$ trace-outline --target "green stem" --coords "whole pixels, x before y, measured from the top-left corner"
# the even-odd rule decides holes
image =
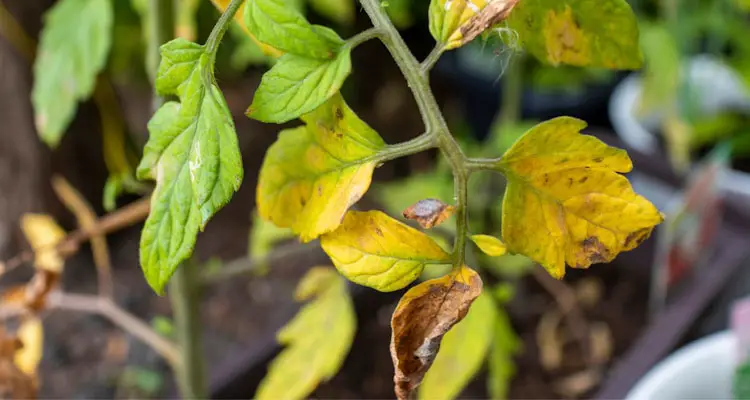
[[[466,158],[462,150],[451,134],[444,118],[430,87],[428,75],[410,51],[385,11],[381,6],[380,0],[359,0],[371,20],[374,27],[384,32],[380,37],[399,67],[407,82],[417,103],[428,134],[434,137],[437,145],[448,160],[454,175],[454,191],[456,199],[457,216],[456,221],[457,235],[455,239],[453,255],[454,267],[459,267],[464,264],[466,239],[466,234],[468,230],[468,211],[466,205],[468,176],[470,171],[465,166]]]
[[[387,146],[383,151],[376,156],[376,159],[380,162],[384,162],[425,151],[436,146],[435,137],[429,132],[427,132],[415,138],[405,142]]]
[[[170,285],[170,297],[173,310],[173,314],[178,341],[180,345],[182,358],[177,370],[177,381],[183,399],[204,399],[208,397],[205,379],[204,362],[202,351],[202,345],[200,311],[201,285],[196,263],[191,261],[182,264],[173,275]]]
[[[423,75],[427,75],[429,72],[437,62],[441,56],[444,51],[444,48],[442,44],[438,43],[433,49],[427,57],[421,64],[421,71]]]
[[[224,35],[228,29],[236,13],[245,0],[232,0],[231,2],[215,25],[206,42],[206,52],[210,55],[212,62],[212,66],[217,53],[219,45]]]
[[[153,85],[154,85],[160,62],[160,49],[162,45],[170,40],[174,37],[174,5],[173,0],[150,0],[147,16],[150,35],[150,39],[148,44],[147,71]],[[160,96],[155,95],[152,104],[155,112],[163,103],[166,100]]]
[[[365,42],[370,40],[381,36],[383,32],[379,29],[375,28],[371,28],[361,32],[347,40],[347,44],[352,48],[356,47]]]

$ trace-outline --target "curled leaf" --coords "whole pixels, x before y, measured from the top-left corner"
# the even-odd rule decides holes
[[[455,211],[455,206],[444,204],[441,200],[429,198],[421,200],[404,210],[403,215],[406,219],[416,220],[423,228],[428,229],[438,225],[451,216]]]
[[[450,256],[436,243],[425,234],[398,221],[379,211],[371,211],[365,212],[349,211],[338,229],[320,238],[322,248],[331,258],[339,272],[355,283],[386,292],[401,289],[418,278],[427,264],[446,264],[451,262]]]
[[[458,271],[440,278],[426,281],[410,289],[401,299],[394,312],[391,322],[392,332],[390,349],[395,371],[394,377],[395,391],[398,399],[407,399],[419,385],[438,354],[443,337],[451,328],[465,317],[471,305],[482,291],[482,281],[478,274],[464,265]]]
[[[507,252],[507,248],[504,243],[500,240],[492,236],[488,235],[477,234],[469,237],[477,246],[484,253],[490,256],[495,257],[504,256]]]
[[[333,98],[303,118],[307,125],[282,131],[278,139],[267,151],[260,173],[256,195],[259,214],[280,227],[289,227],[305,242],[315,239],[320,235],[334,230],[339,226],[347,210],[368,190],[376,163],[374,157],[385,145],[380,136],[357,116],[346,104],[340,95],[336,94]]]
[[[356,328],[356,318],[352,302],[347,290],[345,281],[331,267],[316,267],[311,269],[298,285],[296,297],[299,301],[313,299],[301,309],[291,321],[277,333],[277,340],[286,347],[271,363],[268,373],[259,386],[255,398],[261,400],[289,399],[293,400],[307,398],[319,383],[333,377],[339,370],[351,346]]]
[[[429,9],[429,28],[434,38],[443,45],[446,50],[460,47],[472,40],[486,29],[505,19],[519,0],[432,0]]]
[[[493,26],[505,20],[509,16],[516,5],[521,0],[491,0],[479,13],[475,15],[466,23],[460,27],[461,40],[457,48],[470,42],[478,36]]]
[[[628,173],[633,167],[626,151],[611,147],[593,137],[580,134],[586,123],[575,118],[561,117],[537,125],[522,136],[506,153],[499,166],[506,175],[508,182],[503,203],[502,236],[509,251],[525,255],[544,266],[551,276],[559,279],[564,276],[566,263],[575,268],[587,268],[593,263],[611,262],[620,252],[631,250],[647,238],[663,217],[653,204],[634,192],[628,180],[619,173]]]
[[[418,398],[423,400],[452,399],[456,398],[464,388],[472,379],[481,367],[491,347],[494,336],[494,332],[498,310],[490,294],[482,294],[475,301],[464,319],[458,323],[444,335],[438,354],[419,388]]]

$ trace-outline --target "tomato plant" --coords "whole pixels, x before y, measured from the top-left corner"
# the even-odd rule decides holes
[[[311,24],[290,0],[212,0],[223,13],[204,44],[196,43],[190,25],[177,17],[179,38],[160,44],[174,33],[168,7],[151,6],[150,42],[160,45],[158,70],[152,72],[157,107],[148,124],[149,138],[137,169],[113,168],[109,191],[111,198],[123,190],[144,190],[136,180],[154,183],[140,245],[140,261],[147,283],[160,295],[171,280],[176,312],[188,314],[177,327],[184,355],[173,361],[185,396],[205,397],[191,332],[199,328],[189,314],[198,307],[191,256],[198,235],[240,187],[244,173],[234,122],[214,75],[217,51],[233,22],[273,61],[253,95],[246,116],[262,122],[279,124],[300,120],[296,127],[282,130],[264,157],[256,191],[258,217],[288,231],[263,228],[273,239],[292,233],[303,242],[318,241],[336,268],[314,267],[298,286],[297,299],[308,302],[277,337],[287,347],[273,363],[257,394],[257,398],[302,398],[338,371],[354,337],[355,317],[344,279],[385,293],[410,287],[425,272],[440,276],[413,285],[401,298],[392,318],[391,351],[396,397],[408,398],[425,379],[421,397],[454,397],[478,369],[490,346],[492,374],[501,377],[491,387],[492,396],[504,397],[503,378],[511,373],[506,360],[518,348],[501,305],[507,296],[483,294],[483,279],[466,263],[469,240],[488,256],[523,255],[542,265],[553,278],[563,279],[567,267],[580,268],[609,261],[643,242],[663,217],[648,200],[634,192],[624,175],[633,168],[627,153],[581,133],[587,123],[571,117],[560,117],[532,126],[504,151],[490,149],[481,157],[469,156],[452,134],[430,87],[430,71],[442,54],[482,37],[513,31],[527,52],[548,64],[633,69],[641,66],[636,20],[626,0],[431,0],[429,8],[429,29],[437,45],[421,63],[413,56],[388,15],[389,4],[376,0],[359,1],[373,27],[345,39],[329,27]],[[48,15],[35,66],[34,102],[37,128],[43,140],[54,147],[73,116],[77,103],[91,95],[109,49],[113,9],[108,0],[61,0]],[[365,41],[380,40],[398,65],[417,103],[425,131],[404,143],[389,144],[348,106],[340,90],[352,70],[351,55]],[[452,181],[451,199],[423,198],[404,211],[405,218],[417,220],[423,231],[380,211],[351,209],[369,189],[374,169],[390,160],[438,148]],[[506,183],[499,236],[470,230],[469,178],[490,173],[502,175]],[[445,353],[475,354],[460,373],[446,372],[440,342],[446,342]],[[444,249],[427,230],[449,221],[453,250]],[[333,20],[343,20],[356,8],[340,9],[321,0],[313,3]],[[111,223],[100,231],[83,225],[79,241],[111,229]],[[471,335],[470,344],[461,344],[461,335]],[[438,367],[432,375],[427,373],[434,362]],[[55,243],[66,243],[57,233]]]

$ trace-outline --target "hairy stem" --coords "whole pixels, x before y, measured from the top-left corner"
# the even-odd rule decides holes
[[[213,64],[219,45],[224,35],[228,29],[233,17],[245,0],[232,0],[228,7],[217,22],[209,36],[206,43],[206,52],[211,56],[212,60],[211,64]]]
[[[426,76],[433,67],[437,62],[441,56],[444,51],[444,48],[442,44],[437,44],[429,54],[425,60],[421,64],[421,70],[422,74]]]
[[[371,28],[361,32],[347,40],[347,44],[352,47],[356,47],[361,44],[372,39],[382,36],[382,30],[375,28]]]
[[[208,397],[205,378],[204,362],[202,351],[202,333],[200,317],[200,277],[196,268],[197,264],[191,260],[180,266],[172,277],[170,287],[170,297],[178,340],[181,350],[181,362],[176,368],[178,385],[183,398],[188,399],[204,399]]]
[[[437,145],[448,160],[454,175],[454,189],[457,212],[456,225],[457,235],[455,239],[453,255],[454,267],[459,267],[464,264],[466,237],[468,230],[468,223],[466,202],[467,194],[467,182],[470,170],[465,165],[467,159],[460,147],[451,134],[429,84],[428,67],[423,73],[423,66],[417,61],[388,17],[379,0],[360,0],[361,4],[371,20],[374,27],[384,32],[380,37],[402,72],[413,94],[418,106],[428,134],[434,137]],[[437,60],[437,55],[433,57]]]

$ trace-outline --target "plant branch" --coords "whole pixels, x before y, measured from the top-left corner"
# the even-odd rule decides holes
[[[255,258],[245,257],[233,260],[227,263],[219,269],[211,270],[203,275],[202,280],[204,284],[211,284],[254,271],[260,264],[271,264],[294,256],[303,254],[319,246],[316,242],[311,242],[307,243],[298,243],[281,246],[273,251],[265,257]]]
[[[348,46],[354,48],[367,41],[380,37],[384,33],[380,29],[376,28],[371,28],[366,30],[365,30],[350,38],[346,41]]]
[[[62,240],[53,246],[60,254],[64,259],[76,253],[81,244],[98,235],[106,236],[108,234],[129,226],[133,225],[145,219],[149,212],[150,208],[150,198],[143,198],[139,200],[102,217],[94,225],[89,228],[81,228],[69,234]],[[34,258],[34,251],[25,251],[15,256],[3,264],[5,265],[2,273],[12,270],[26,263],[32,262]],[[36,251],[44,250],[44,248],[40,248]]]
[[[444,51],[444,48],[442,44],[438,43],[429,54],[424,61],[420,64],[421,73],[426,77],[439,59]]]
[[[215,25],[206,42],[206,52],[211,56],[211,67],[213,70],[213,61],[215,58],[220,43],[224,35],[228,29],[232,21],[232,19],[245,0],[231,0],[231,2]]]
[[[428,134],[435,137],[437,145],[448,160],[454,175],[454,190],[457,210],[456,214],[457,234],[455,239],[453,255],[454,267],[459,267],[464,264],[466,237],[468,230],[468,213],[466,205],[467,191],[468,170],[465,165],[466,157],[458,144],[452,136],[445,120],[430,87],[428,75],[423,72],[422,67],[412,54],[381,5],[380,0],[360,0],[361,4],[371,20],[374,27],[382,31],[380,38],[396,62],[405,78],[415,98]]]
[[[113,323],[148,345],[163,357],[173,368],[179,365],[180,351],[173,343],[158,334],[148,325],[133,315],[121,308],[110,299],[97,296],[87,295],[71,294],[60,292],[53,292],[48,298],[48,304],[50,308],[77,311],[98,314],[108,319]]]
[[[170,285],[170,297],[178,340],[181,350],[181,362],[175,372],[182,397],[186,399],[202,399],[207,398],[204,364],[204,359],[202,351],[202,329],[200,317],[200,311],[201,287],[196,263],[191,259],[181,265],[173,275]]]
[[[147,14],[147,22],[150,34],[150,39],[147,48],[148,55],[146,59],[147,63],[146,67],[148,76],[154,85],[161,57],[160,51],[161,45],[170,40],[174,35],[174,13],[175,15],[174,2],[171,0],[149,0],[149,8]],[[160,97],[153,98],[153,111],[156,111],[163,104],[164,100]]]

